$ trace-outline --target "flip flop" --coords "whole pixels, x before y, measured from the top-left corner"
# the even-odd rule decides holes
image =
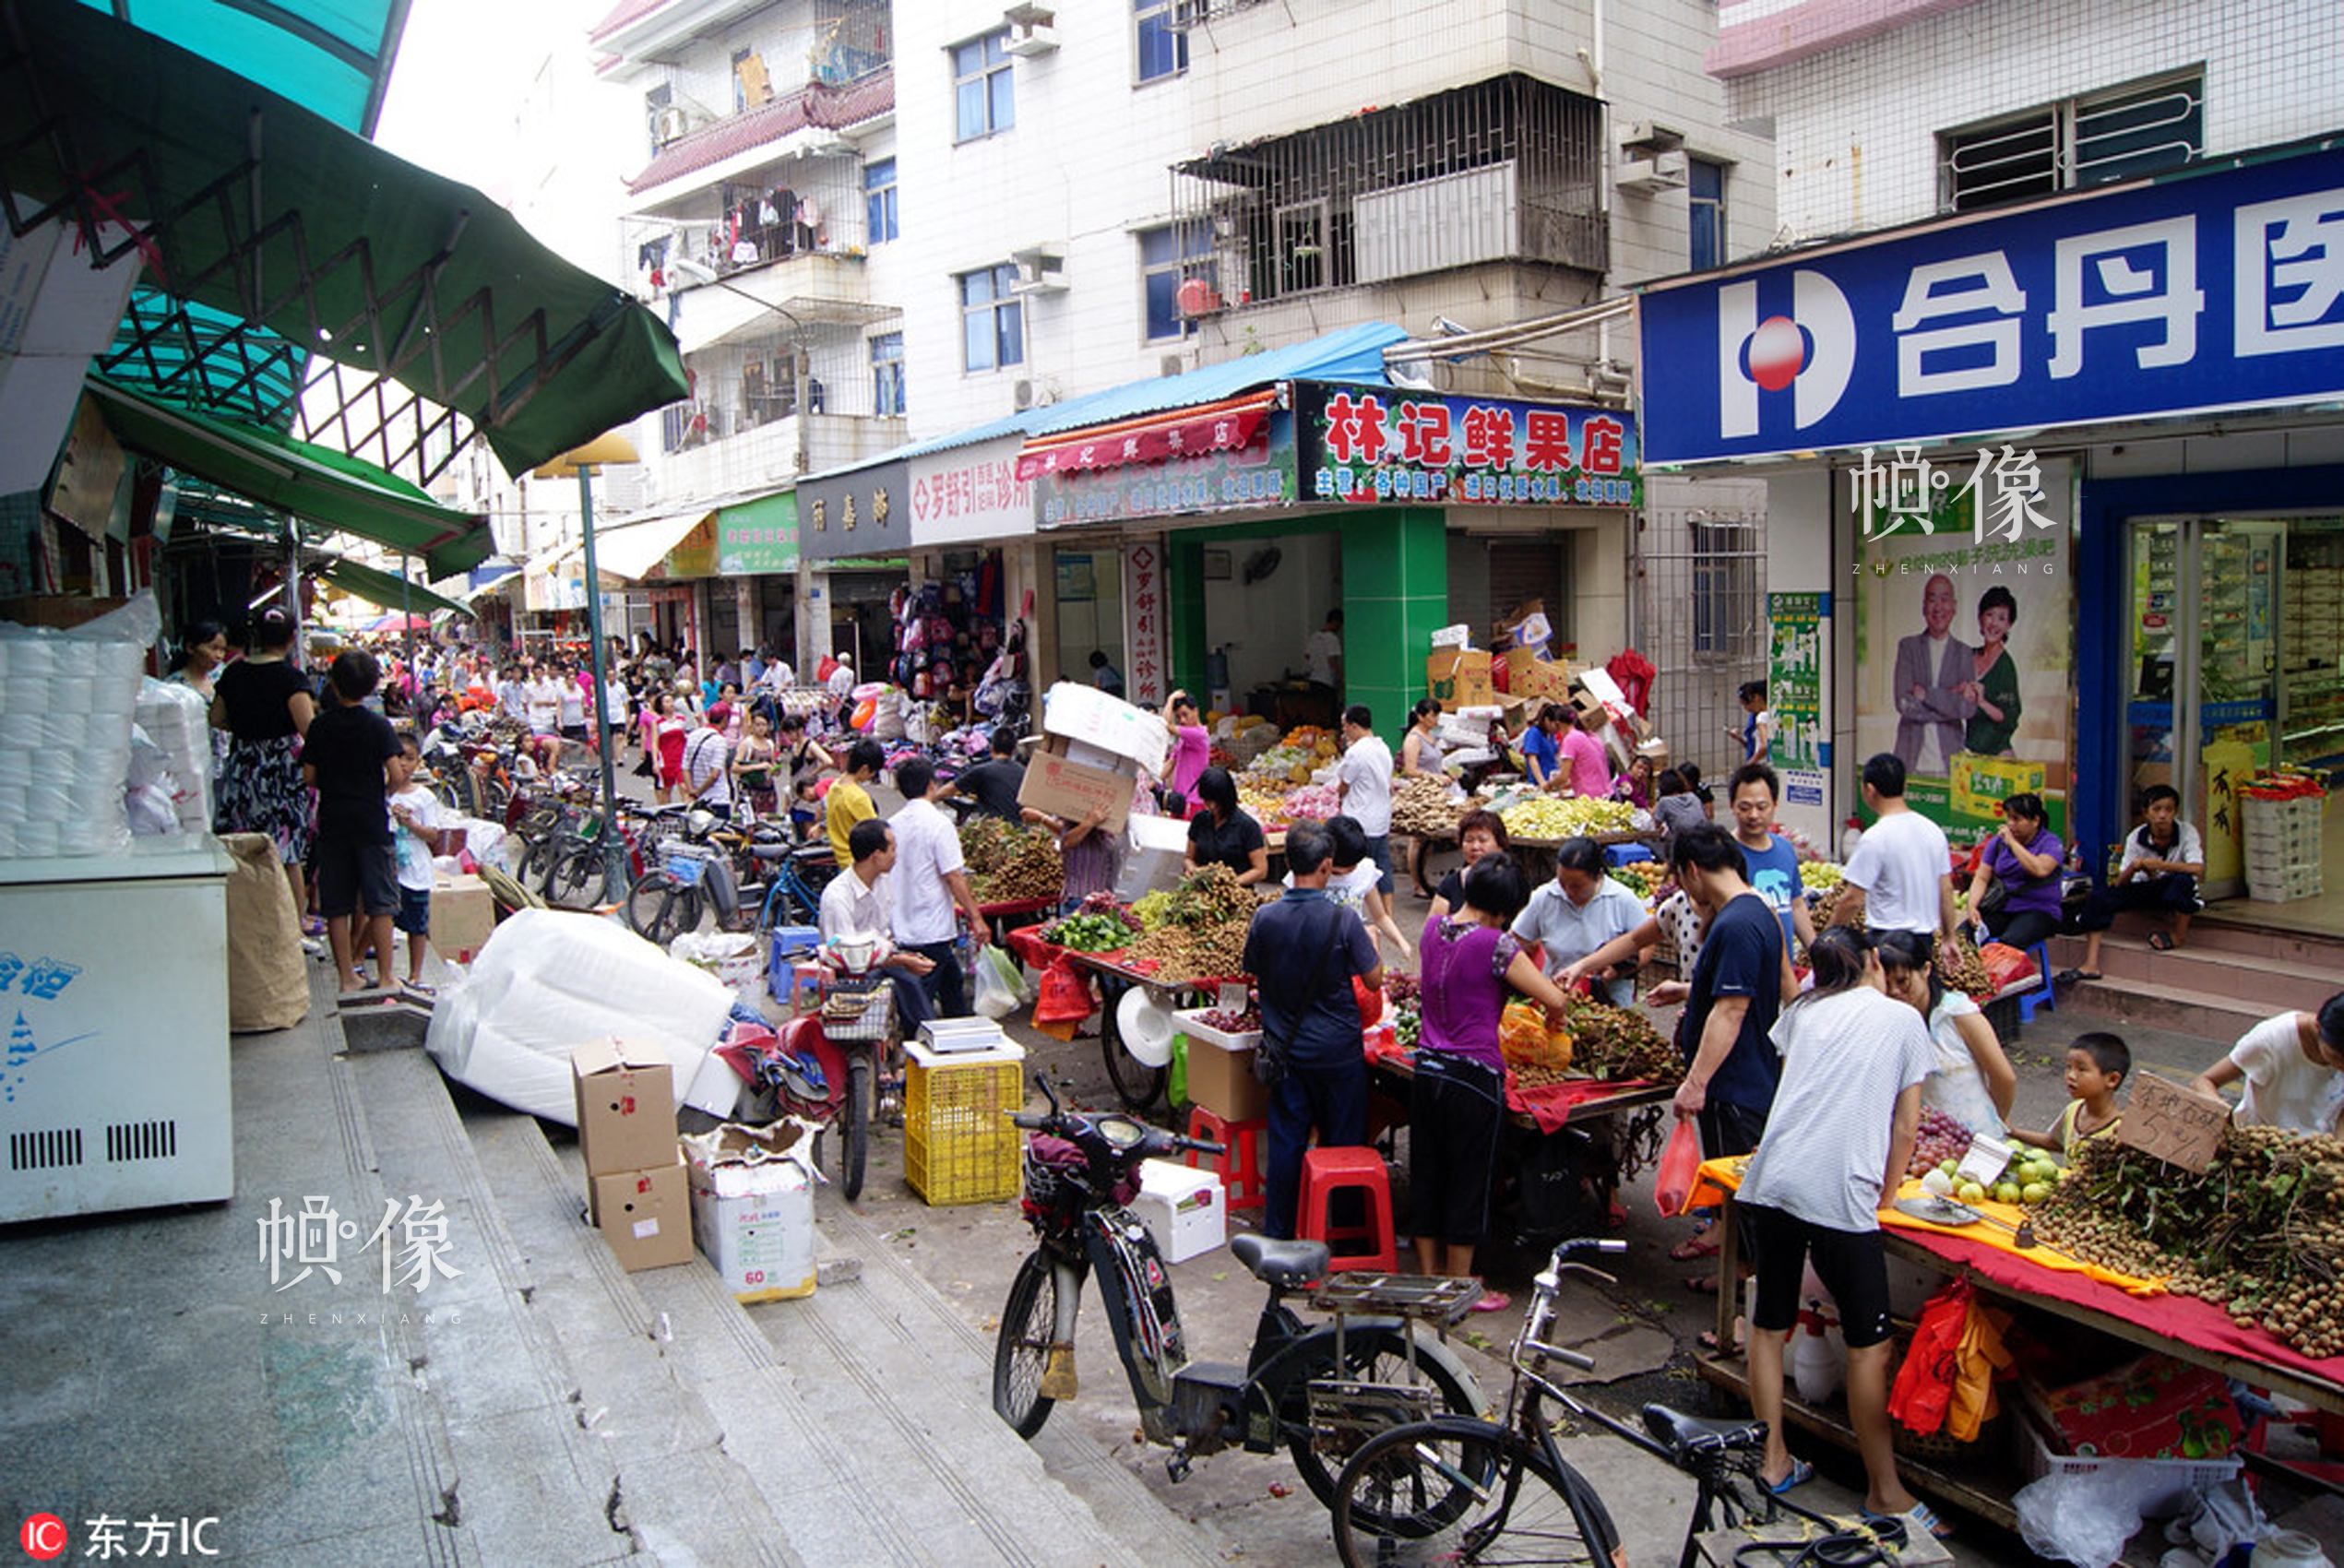
[[[2070,985],[2083,982],[2101,980],[2104,977],[2101,971],[2085,971],[2074,967],[2062,971],[2054,977],[2054,984]]]
[[[1719,1288],[1718,1277],[1714,1274],[1704,1277],[1687,1278],[1683,1281],[1684,1289],[1691,1293],[1697,1295],[1715,1296]]]
[[[2149,946],[2154,950],[2160,952],[2168,952],[2173,950],[2174,943],[2170,933],[2160,931],[2151,933],[2147,940]]]
[[[1883,1515],[1865,1510],[1861,1515],[1863,1524],[1874,1526],[1892,1525],[1909,1529],[1917,1528],[1940,1540],[1951,1538],[1955,1533],[1953,1527],[1940,1520],[1925,1502],[1917,1501],[1913,1506],[1900,1514]]]
[[[1719,1251],[1719,1243],[1705,1229],[1686,1238],[1669,1251],[1667,1255],[1672,1262],[1688,1263],[1714,1255]]]
[[[1775,1496],[1782,1496],[1813,1479],[1815,1472],[1811,1463],[1794,1457],[1791,1469],[1779,1481],[1765,1483],[1768,1492]]]
[[[1696,1342],[1701,1349],[1707,1354],[1722,1356],[1739,1356],[1743,1351],[1738,1344],[1728,1347],[1720,1347],[1714,1330],[1703,1330],[1697,1336]],[[1810,1467],[1809,1475],[1813,1474]]]
[[[1469,1310],[1477,1313],[1488,1313],[1505,1311],[1510,1304],[1510,1299],[1506,1294],[1493,1290],[1489,1290],[1474,1302]]]

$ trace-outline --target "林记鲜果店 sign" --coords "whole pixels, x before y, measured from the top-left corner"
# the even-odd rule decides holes
[[[2229,169],[2190,172],[1995,214],[1958,216],[1913,230],[1652,288],[1637,303],[1646,462],[1673,463],[1971,436],[2065,424],[2279,404],[2344,394],[2344,151],[2321,151]]]
[[[1303,500],[1378,504],[1420,500],[1442,504],[1632,507],[1641,503],[1637,429],[1633,414],[1613,410],[1443,395],[1370,384],[1296,382],[1292,393]]]

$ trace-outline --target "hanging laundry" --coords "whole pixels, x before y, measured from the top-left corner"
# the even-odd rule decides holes
[[[771,199],[767,197],[759,203],[758,221],[761,225],[768,228],[778,225],[781,220],[779,213]]]

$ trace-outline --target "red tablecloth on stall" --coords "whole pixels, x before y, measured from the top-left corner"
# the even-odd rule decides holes
[[[1508,1075],[1505,1104],[1509,1112],[1529,1116],[1543,1133],[1553,1133],[1565,1124],[1572,1110],[1579,1105],[1649,1087],[1649,1079],[1616,1080],[1569,1079],[1524,1088]],[[1403,1063],[1410,1054],[1410,1048],[1401,1046],[1389,1028],[1368,1030],[1362,1043],[1371,1062]]]

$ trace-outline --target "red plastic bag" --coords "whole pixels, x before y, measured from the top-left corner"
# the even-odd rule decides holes
[[[826,654],[818,663],[815,672],[815,679],[817,683],[826,683],[838,668],[838,662],[834,657]]]
[[[1971,1303],[1972,1289],[1966,1281],[1956,1280],[1929,1300],[1917,1321],[1913,1338],[1894,1381],[1888,1403],[1889,1413],[1918,1435],[1934,1435],[1944,1427],[1960,1373],[1959,1350]]]
[[[1978,952],[1994,992],[2000,992],[2021,981],[2033,981],[2039,978],[2035,964],[2026,951],[2000,942],[1988,942]]]
[[[1655,1181],[1655,1195],[1662,1218],[1674,1218],[1684,1212],[1687,1201],[1696,1182],[1702,1157],[1697,1123],[1690,1117],[1679,1119],[1659,1161]]]
[[[1355,975],[1351,980],[1354,995],[1360,1013],[1362,1029],[1374,1027],[1382,1017],[1384,997],[1381,990],[1369,988],[1362,978]]]
[[[1095,1011],[1087,980],[1071,960],[1060,956],[1041,975],[1032,1016],[1035,1024],[1078,1024]]]

